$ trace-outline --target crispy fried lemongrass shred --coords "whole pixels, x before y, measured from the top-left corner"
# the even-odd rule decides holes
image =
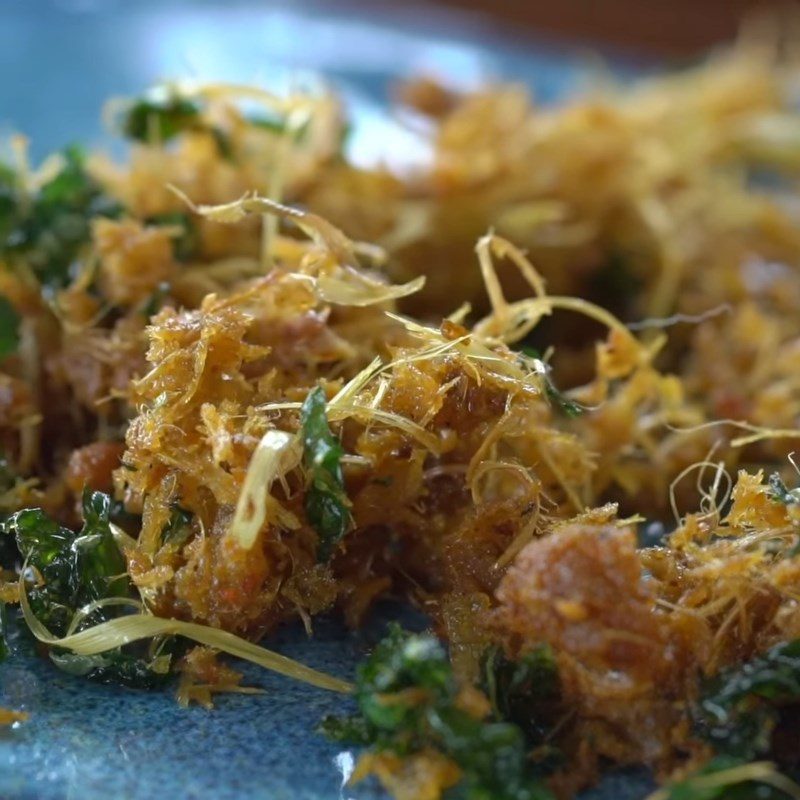
[[[146,613],[133,614],[109,621],[61,638],[53,636],[39,621],[33,613],[27,600],[23,577],[20,581],[20,606],[26,623],[37,640],[49,646],[63,648],[75,654],[89,656],[103,653],[138,640],[167,635],[177,635],[206,646],[253,663],[266,669],[328,690],[347,693],[352,690],[350,684],[318,671],[224,631],[175,619],[162,619]]]
[[[266,522],[269,511],[273,511],[275,522],[290,530],[300,527],[300,523],[290,512],[286,512],[275,499],[268,494],[272,483],[299,465],[301,457],[301,444],[295,436],[281,431],[267,430],[254,451],[237,503],[235,514],[228,531],[227,536],[241,548],[248,549],[255,543],[258,533]]]

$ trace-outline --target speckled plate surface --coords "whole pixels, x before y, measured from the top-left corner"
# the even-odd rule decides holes
[[[149,0],[0,0],[0,134],[19,130],[30,136],[35,159],[73,140],[105,146],[99,111],[107,96],[137,92],[159,78],[187,76],[274,82],[322,72],[343,91],[358,126],[350,147],[362,160],[392,154],[414,159],[413,144],[383,113],[387,88],[393,79],[424,69],[468,85],[488,76],[525,80],[545,100],[560,96],[587,75],[580,53],[488,40],[478,20],[453,20],[431,12],[429,19],[359,18],[331,12],[330,4],[307,1],[271,5],[253,0],[225,2]],[[355,758],[313,733],[325,713],[348,711],[349,700],[245,666],[247,683],[265,689],[257,696],[226,695],[213,711],[179,708],[170,691],[147,693],[93,684],[58,672],[48,661],[33,656],[23,641],[12,658],[0,667],[0,705],[30,711],[30,722],[0,734],[0,800],[145,800],[150,798],[236,800],[374,800],[385,797],[372,783],[352,789],[344,785]],[[312,642],[299,627],[282,631],[269,646],[331,674],[347,677],[379,633],[380,621],[364,634],[349,634],[334,620],[318,621]],[[647,793],[646,776],[616,775],[585,797],[595,800],[635,800]]]
[[[5,800],[201,800],[385,800],[385,796],[372,781],[354,788],[345,785],[357,754],[326,741],[313,730],[324,714],[352,711],[351,700],[244,665],[245,683],[264,689],[260,695],[227,695],[219,697],[214,710],[178,707],[171,691],[145,692],[94,684],[60,673],[48,662],[25,653],[23,649],[0,669],[0,704],[26,708],[31,715],[29,722],[0,734],[0,799]],[[383,626],[379,620],[359,635],[348,633],[335,620],[320,620],[311,641],[299,626],[283,631],[270,644],[280,652],[343,678],[352,676],[354,665],[376,640]],[[611,775],[602,786],[586,795],[584,800],[640,800],[651,785],[644,774]]]

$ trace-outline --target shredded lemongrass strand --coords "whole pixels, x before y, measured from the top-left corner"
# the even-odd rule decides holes
[[[425,285],[426,277],[421,275],[402,285],[392,285],[371,278],[366,274],[353,268],[357,265],[356,252],[367,253],[373,261],[385,261],[385,254],[382,249],[375,246],[352,242],[342,231],[318,215],[292,208],[274,200],[253,194],[227,204],[212,206],[197,206],[182,191],[170,185],[171,190],[196,213],[219,223],[235,224],[249,214],[259,214],[266,217],[292,220],[313,242],[333,256],[340,268],[339,274],[321,274],[313,279],[316,291],[321,300],[338,305],[361,307],[389,302],[418,292]]]
[[[523,548],[532,540],[538,524],[541,511],[539,502],[537,506],[535,513],[532,518],[515,537],[495,563],[494,568],[498,570],[504,569],[507,565],[511,563]]]
[[[273,214],[282,219],[291,220],[314,242],[335,257],[340,264],[352,266],[356,265],[353,243],[336,227],[318,215],[297,209],[255,194],[247,194],[233,202],[212,206],[195,204],[188,196],[175,186],[169,185],[170,190],[195,212],[211,220],[227,224],[238,223],[250,214]]]
[[[369,364],[352,378],[329,402],[329,407],[352,402],[356,395],[379,373],[382,368],[382,361],[380,357],[375,357]]]
[[[723,507],[732,490],[733,480],[724,468],[724,462],[713,462],[706,460],[702,460],[689,465],[678,474],[671,482],[669,492],[670,506],[677,525],[680,525],[683,519],[678,508],[676,494],[676,487],[688,474],[697,469],[702,470],[698,482],[702,479],[702,473],[706,468],[711,467],[717,472],[710,491],[699,488],[703,500],[715,504],[711,509],[702,508],[705,517],[719,512],[719,509]],[[723,476],[727,485],[721,501],[717,502],[716,498],[719,482]]]
[[[474,332],[457,340],[450,340],[443,336],[439,330],[421,324],[412,319],[396,313],[387,311],[386,316],[402,324],[411,333],[428,340],[432,339],[442,343],[452,343],[457,347],[457,352],[469,362],[478,362],[491,363],[493,367],[492,372],[495,377],[504,377],[512,379],[517,387],[521,384],[529,388],[533,387],[537,393],[542,393],[538,381],[534,384],[527,380],[528,376],[515,359],[501,357],[491,349],[480,336],[476,336]],[[476,374],[476,380],[480,383],[480,377]]]
[[[581,513],[585,510],[586,504],[581,499],[574,487],[567,481],[564,475],[549,452],[545,443],[540,440],[537,443],[537,449],[542,459],[558,482],[561,486],[565,494],[577,513]]]
[[[574,311],[597,321],[609,329],[620,332],[627,338],[634,338],[628,328],[612,314],[600,306],[578,297],[564,296],[545,296],[521,300],[507,305],[507,311],[505,318],[511,321],[497,333],[495,330],[497,321],[493,313],[476,323],[473,330],[474,334],[488,338],[497,338],[508,344],[512,344],[524,338],[535,328],[543,317],[551,315],[557,309]]]
[[[770,762],[763,761],[751,763],[688,779],[686,783],[697,789],[710,789],[752,781],[760,781],[768,784],[782,791],[791,797],[800,800],[800,787],[792,780],[778,772],[774,764]],[[647,796],[646,800],[669,800],[671,787],[663,787]]]
[[[739,448],[760,441],[775,439],[800,439],[800,428],[786,429],[764,427],[742,420],[737,420],[730,418],[724,418],[684,427],[679,427],[669,424],[664,425],[667,429],[676,433],[691,433],[724,425],[728,425],[752,432],[752,435],[734,438],[730,443],[731,447]]]
[[[132,550],[137,547],[137,540],[135,539],[120,528],[115,523],[109,522],[110,529],[118,546],[121,551]]]
[[[435,435],[427,431],[416,423],[398,414],[375,408],[371,406],[354,403],[338,403],[334,405],[331,400],[327,406],[327,415],[330,421],[338,421],[348,418],[363,419],[369,422],[380,422],[390,427],[394,427],[407,433],[436,455],[441,451],[441,443]],[[267,412],[285,410],[298,410],[303,406],[301,402],[291,401],[264,404],[258,407],[258,411]]]
[[[480,239],[476,247],[484,285],[492,307],[492,313],[476,324],[473,329],[474,334],[490,339],[497,338],[509,344],[523,339],[538,323],[542,317],[551,314],[556,308],[572,310],[596,320],[611,330],[616,330],[630,337],[630,330],[613,315],[602,307],[578,297],[560,296],[547,296],[544,280],[520,249],[496,234],[488,234]],[[534,297],[510,303],[505,298],[492,258],[492,254],[510,259],[534,291]]]
[[[265,433],[253,453],[239,496],[234,517],[225,537],[244,549],[250,549],[254,544],[268,517],[268,512],[272,511],[275,520],[290,528],[299,527],[299,523],[269,494],[270,488],[276,479],[286,474],[299,465],[302,455],[302,448],[298,436],[281,431],[271,429]]]
[[[78,655],[97,655],[140,640],[165,635],[177,635],[245,660],[277,673],[321,688],[343,693],[352,692],[352,686],[347,682],[321,672],[220,629],[175,619],[165,619],[145,613],[134,614],[101,623],[85,630],[60,638],[52,635],[33,613],[27,598],[23,571],[20,580],[20,607],[26,623],[37,640],[49,646],[67,649]]]
[[[114,606],[126,606],[135,610],[140,613],[144,613],[146,608],[142,601],[133,598],[117,597],[110,597],[94,601],[77,610],[73,616],[67,629],[67,636],[72,635],[77,629],[81,622],[97,610]]]
[[[753,426],[755,432],[748,436],[739,437],[731,441],[730,445],[737,448],[761,441],[767,440],[788,439],[800,439],[800,429],[781,429],[759,428]]]
[[[483,282],[493,310],[492,316],[495,321],[502,325],[508,317],[510,307],[503,292],[492,258],[492,253],[501,258],[506,257],[515,264],[523,276],[533,289],[537,298],[546,296],[544,280],[521,251],[507,240],[491,233],[480,238],[475,249],[477,254]]]
[[[383,303],[402,298],[415,293],[422,289],[426,280],[424,276],[420,276],[405,284],[395,285],[368,280],[364,276],[360,276],[356,279],[351,278],[347,280],[330,275],[320,275],[316,280],[316,291],[321,300],[337,305],[361,307]]]

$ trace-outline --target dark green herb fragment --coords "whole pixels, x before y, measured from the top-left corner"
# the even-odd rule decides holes
[[[552,796],[538,777],[529,758],[525,734],[520,727],[509,721],[478,720],[457,706],[458,689],[444,648],[435,637],[425,634],[408,634],[393,625],[388,635],[358,668],[355,695],[360,711],[356,716],[344,719],[328,718],[322,722],[321,730],[334,739],[372,747],[375,751],[389,751],[404,756],[426,749],[435,749],[454,761],[463,772],[462,780],[450,796],[474,800],[549,800]]]
[[[4,570],[13,571],[18,561],[18,553],[15,541],[13,537],[0,535],[0,571]]]
[[[309,393],[301,409],[301,428],[304,451],[304,463],[310,477],[310,484],[305,495],[305,511],[309,521],[318,533],[319,541],[317,555],[319,562],[326,562],[330,557],[336,545],[347,532],[351,521],[341,466],[341,461],[344,451],[339,440],[331,431],[326,414],[326,399],[324,390],[319,385]]]
[[[570,418],[574,418],[582,415],[586,410],[582,405],[569,398],[556,387],[552,379],[550,367],[542,360],[538,351],[533,348],[523,346],[520,351],[528,358],[535,359],[541,364],[543,369],[540,373],[542,377],[545,393],[550,403],[554,406],[566,416]]]
[[[545,385],[548,398],[564,415],[570,418],[574,418],[580,416],[585,412],[585,408],[575,401],[568,398],[557,389],[548,377]]]
[[[495,646],[489,649],[484,657],[482,673],[482,688],[489,698],[495,719],[513,722],[522,729],[531,748],[538,747],[545,743],[552,728],[565,713],[562,703],[561,686],[556,662],[551,647],[541,644],[515,661],[506,658],[501,649]]]
[[[0,241],[6,241],[14,226],[19,204],[19,188],[16,173],[7,165],[0,163]]]
[[[166,143],[181,133],[192,131],[209,133],[214,139],[220,154],[225,158],[232,158],[232,145],[227,135],[218,128],[207,123],[203,116],[203,107],[200,102],[182,96],[176,92],[159,87],[145,96],[133,101],[128,107],[121,121],[122,132],[127,138],[144,143]]]
[[[162,543],[175,545],[176,547],[180,547],[191,537],[192,531],[193,514],[177,505],[173,505],[170,517],[167,523],[162,530]]]
[[[19,331],[20,317],[16,310],[7,297],[0,295],[0,359],[4,358],[16,352],[19,344]]]
[[[12,171],[7,167],[0,171],[0,257],[12,263],[18,259],[24,260],[44,286],[55,289],[65,286],[69,281],[71,268],[90,237],[90,221],[98,216],[113,217],[120,215],[121,207],[104,193],[101,188],[86,171],[84,155],[80,149],[72,146],[63,152],[64,167],[32,196],[26,196]]]
[[[800,639],[776,646],[752,660],[728,669],[706,682],[702,688],[701,699],[695,713],[695,722],[699,734],[713,745],[718,753],[749,761],[770,752],[773,732],[783,713],[800,702]]]
[[[27,509],[16,512],[0,525],[0,533],[14,536],[20,553],[28,570],[32,570],[37,579],[28,582],[27,597],[33,614],[54,636],[65,636],[76,613],[90,603],[111,598],[133,598],[134,593],[126,572],[126,562],[114,538],[109,522],[112,505],[108,495],[86,489],[82,504],[84,524],[80,532],[76,533],[59,525],[40,509]],[[153,657],[147,643],[137,643],[94,656],[80,656],[54,648],[50,658],[65,671],[101,681],[144,687],[154,686],[162,682],[164,674],[153,670]],[[77,625],[76,632],[114,618],[131,609],[113,604],[96,608]]]
[[[127,109],[121,123],[122,133],[128,138],[145,143],[153,141],[166,142],[185,131],[196,128],[201,124],[201,106],[196,101],[183,97],[176,93],[156,90],[146,96],[133,101]]]
[[[342,742],[358,746],[368,746],[374,742],[374,732],[372,727],[365,717],[356,715],[348,717],[340,717],[328,716],[323,719],[318,727],[318,731],[333,741]]]
[[[770,489],[770,496],[775,502],[782,503],[786,505],[794,505],[800,503],[800,490],[796,489],[790,490],[777,472],[770,475],[768,481]]]

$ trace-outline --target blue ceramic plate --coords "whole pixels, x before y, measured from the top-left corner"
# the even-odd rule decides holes
[[[106,144],[98,112],[108,96],[133,93],[164,77],[192,76],[273,83],[313,73],[325,74],[346,97],[357,126],[351,149],[366,160],[387,153],[414,155],[410,144],[384,114],[386,89],[393,80],[417,71],[433,72],[467,86],[490,76],[526,81],[541,99],[551,100],[576,87],[587,73],[582,55],[552,48],[487,39],[479,20],[443,18],[432,11],[425,20],[399,18],[394,8],[392,20],[335,15],[326,5],[294,2],[290,8],[255,2],[110,2],[106,0],[0,0],[0,134],[20,130],[30,137],[35,159],[71,141]],[[314,727],[325,713],[350,711],[347,699],[245,667],[246,683],[264,688],[258,696],[223,695],[214,711],[179,708],[170,691],[147,693],[92,684],[59,672],[47,661],[32,655],[23,639],[13,657],[0,667],[0,705],[28,710],[30,722],[0,733],[0,799],[5,800],[124,800],[210,798],[217,800],[372,800],[385,797],[374,784],[351,788],[345,785],[356,754],[339,750],[314,733]],[[347,633],[335,620],[317,621],[313,641],[296,627],[281,632],[269,645],[287,655],[341,677],[351,677],[356,663],[380,633],[381,621],[359,635]],[[615,775],[587,797],[623,800],[643,797],[650,783],[645,776]]]

